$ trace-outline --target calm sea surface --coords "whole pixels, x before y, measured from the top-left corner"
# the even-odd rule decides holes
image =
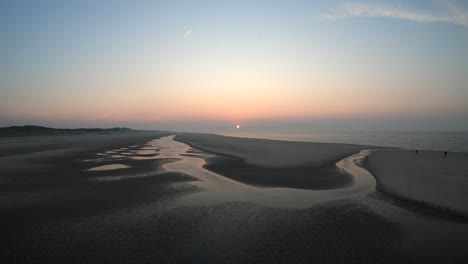
[[[370,145],[378,146],[393,147],[409,149],[432,150],[436,150],[460,152],[468,152],[468,131],[462,132],[323,132],[301,133],[245,133],[241,132],[235,133],[225,133],[222,135],[241,137],[269,139],[297,141],[313,142],[344,143]]]

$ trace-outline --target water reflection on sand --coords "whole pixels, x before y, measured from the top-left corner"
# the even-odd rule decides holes
[[[180,172],[188,174],[201,180],[190,183],[204,190],[204,191],[181,197],[177,202],[181,205],[202,205],[226,202],[227,201],[241,201],[250,202],[267,206],[276,207],[305,208],[319,203],[362,195],[373,191],[375,187],[375,180],[369,172],[356,164],[366,156],[369,155],[369,151],[363,151],[357,154],[351,156],[337,163],[338,167],[352,174],[356,183],[346,188],[326,190],[310,190],[286,188],[269,188],[253,186],[238,182],[209,171],[203,168],[205,161],[202,159],[203,155],[193,153],[192,148],[186,144],[173,140],[174,136],[157,139],[150,143],[162,148],[158,157],[165,158],[178,159],[175,161],[162,166],[168,171]],[[185,155],[188,151],[191,155]]]
[[[88,171],[103,171],[112,170],[123,169],[130,168],[132,167],[122,164],[108,164],[110,165],[106,165],[95,167],[88,169]]]
[[[354,184],[343,188],[323,190],[312,190],[274,187],[258,187],[239,182],[207,170],[202,167],[205,163],[204,158],[212,154],[206,153],[193,148],[186,144],[174,140],[174,136],[168,136],[153,140],[140,147],[135,146],[107,151],[108,156],[99,155],[98,161],[111,161],[115,159],[122,163],[126,160],[151,160],[162,159],[171,161],[162,166],[163,170],[139,175],[125,175],[97,177],[92,180],[121,180],[129,178],[156,176],[161,173],[170,172],[177,172],[187,174],[200,180],[189,183],[201,189],[202,191],[183,196],[177,201],[177,205],[185,205],[190,206],[215,204],[230,201],[243,201],[272,207],[305,208],[316,204],[345,198],[349,198],[364,195],[374,190],[376,183],[374,178],[369,172],[358,165],[370,153],[368,149],[339,161],[336,165],[343,173],[348,172],[354,176]],[[115,168],[116,165],[125,166],[121,164],[111,164],[90,169],[99,170]]]

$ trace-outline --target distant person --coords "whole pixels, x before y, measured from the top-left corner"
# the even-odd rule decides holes
[[[447,154],[446,150],[444,153],[444,158],[446,158]]]
[[[418,150],[415,151],[416,155],[418,155]]]

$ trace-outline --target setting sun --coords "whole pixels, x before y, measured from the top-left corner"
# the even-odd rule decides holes
[[[237,125],[236,128],[239,129],[240,127],[240,125]]]

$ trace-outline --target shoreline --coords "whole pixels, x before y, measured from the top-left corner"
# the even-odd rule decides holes
[[[234,137],[256,139],[263,139],[298,142],[316,142],[338,144],[346,144],[367,145],[395,149],[399,149],[431,151],[444,151],[460,153],[468,153],[468,147],[464,147],[468,142],[468,131],[390,131],[365,131],[319,131],[291,133],[284,133],[280,132],[276,133],[245,133],[241,132],[235,133],[217,133],[220,135]]]

